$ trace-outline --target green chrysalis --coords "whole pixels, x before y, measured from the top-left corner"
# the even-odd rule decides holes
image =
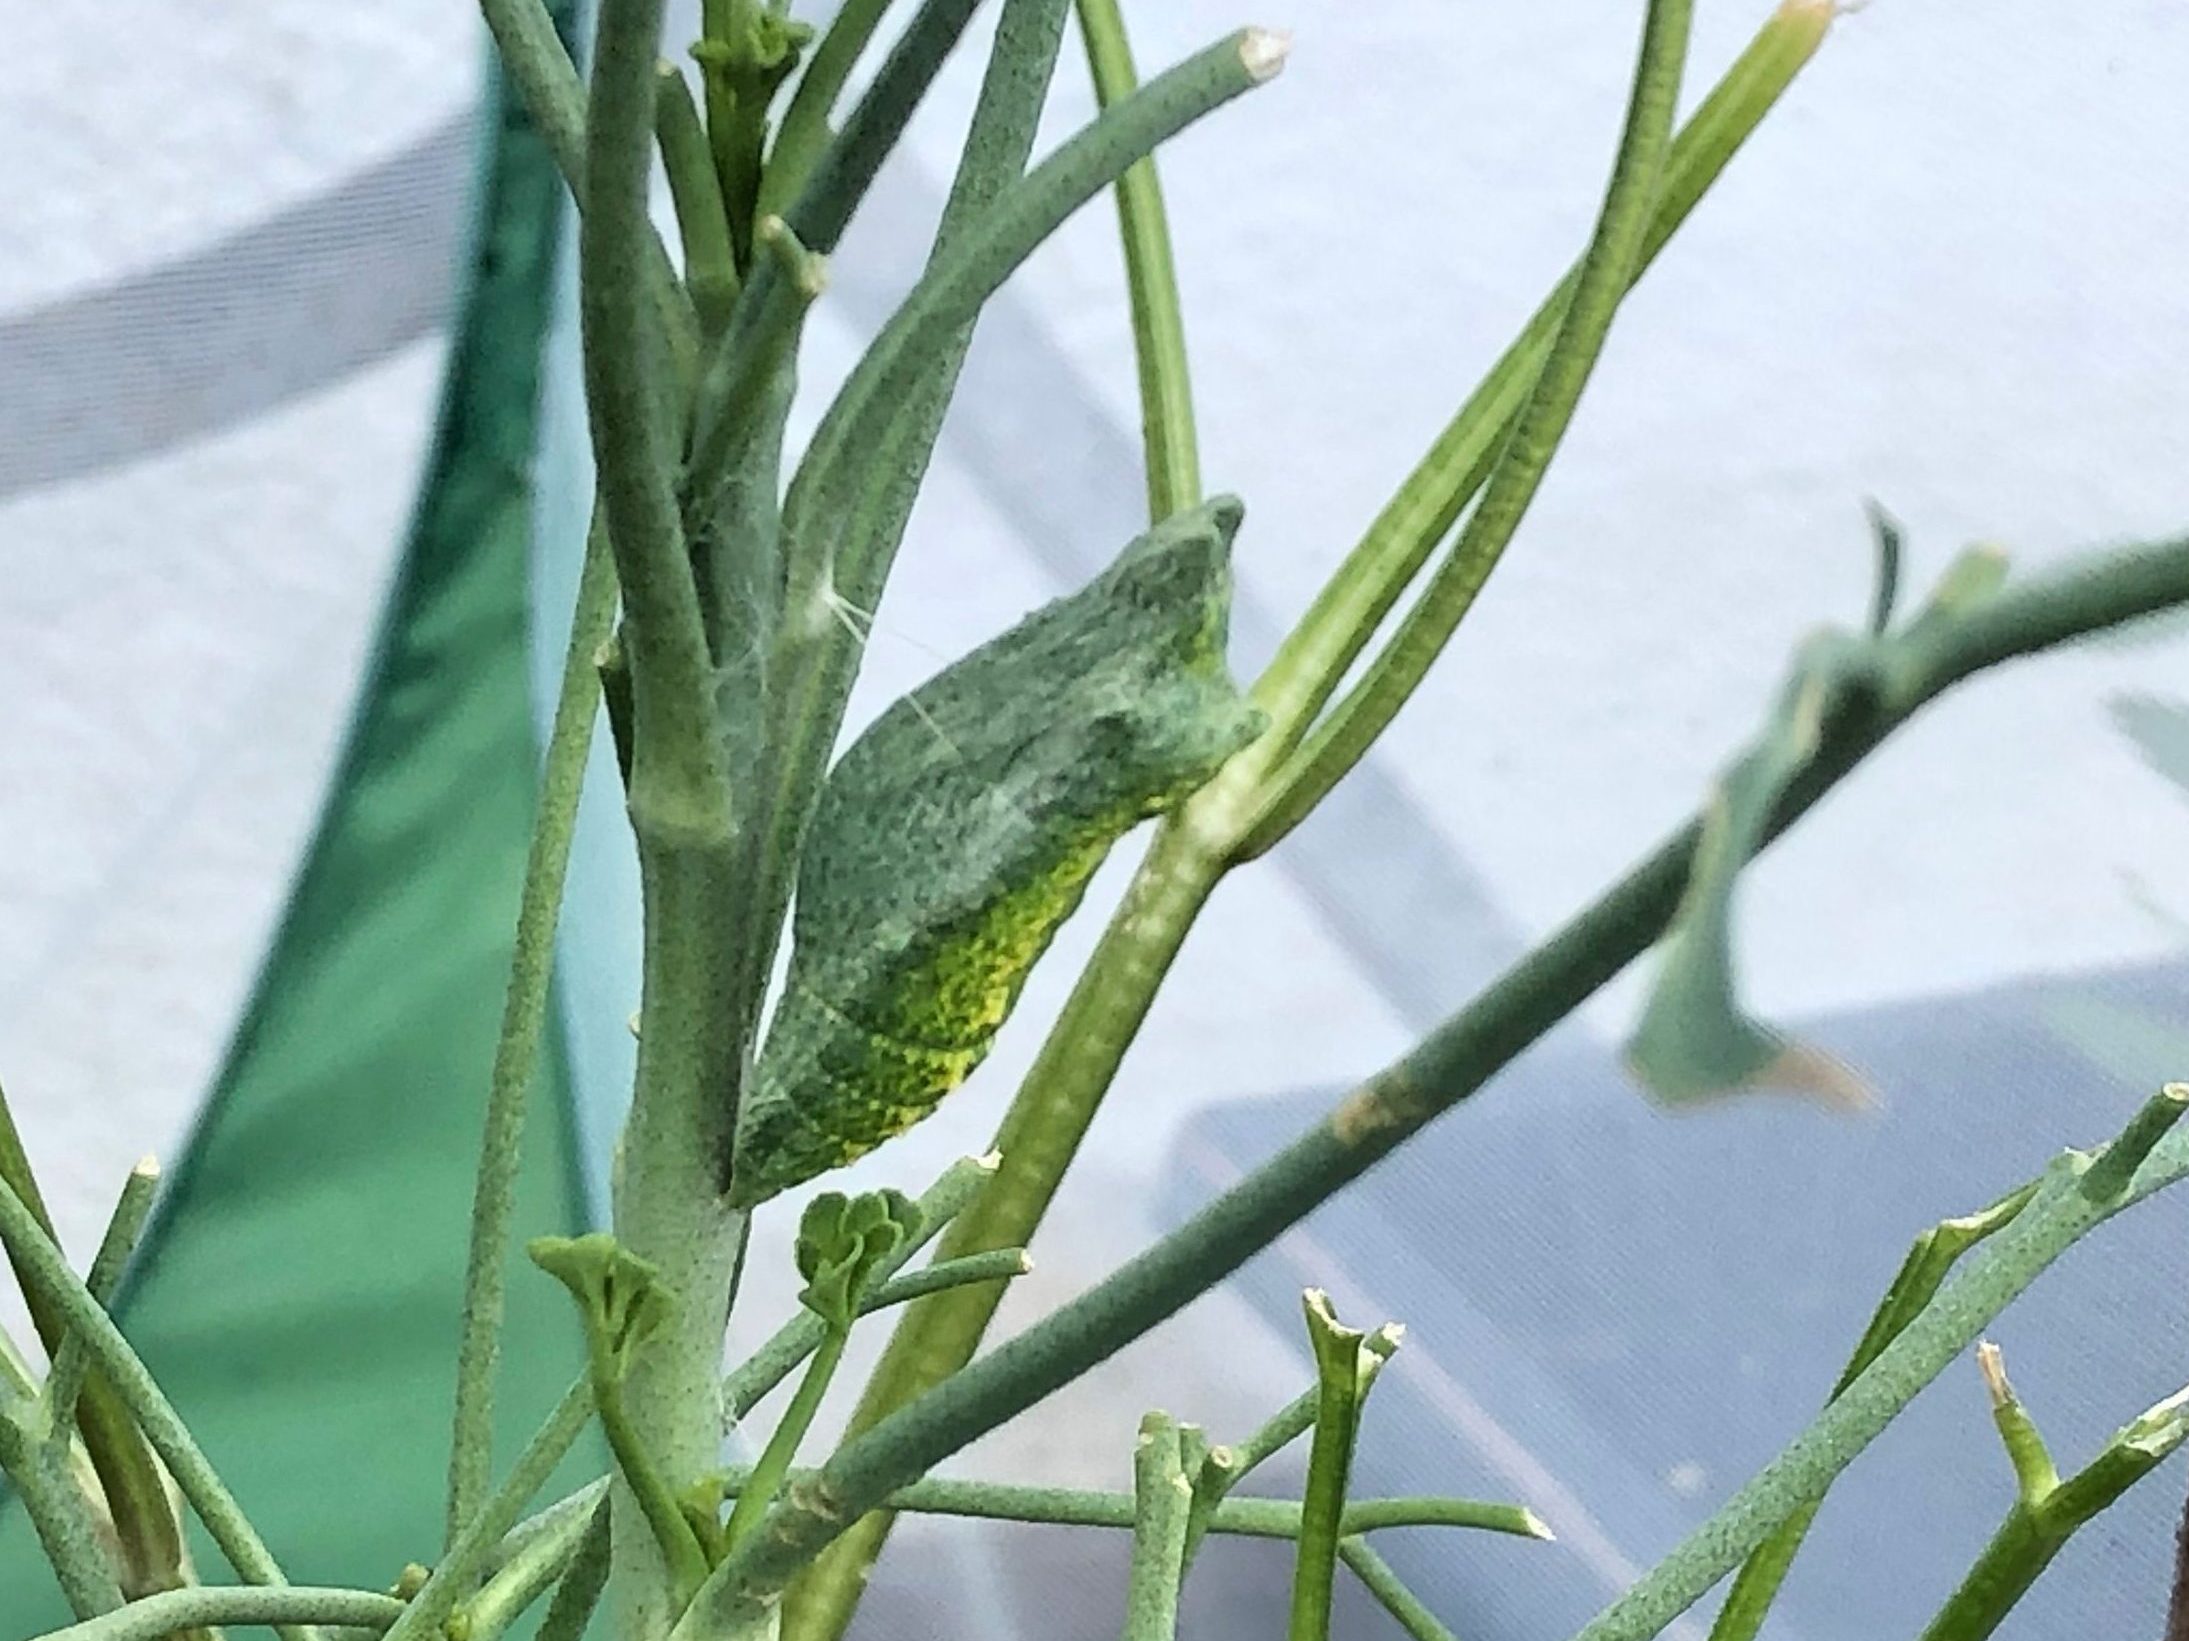
[[[1236,691],[1225,668],[1230,546],[1244,509],[1226,496],[1167,521],[1137,540],[1089,587],[1047,605],[890,707],[845,753],[824,785],[801,860],[789,973],[741,1113],[730,1198],[747,1207],[850,1161],[921,1120],[982,1061],[1036,963],[1114,842],[1139,822],[1177,806],[1259,731],[1262,720]]]

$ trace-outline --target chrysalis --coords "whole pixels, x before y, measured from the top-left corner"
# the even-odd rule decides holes
[[[802,856],[787,982],[741,1111],[731,1198],[746,1207],[852,1160],[922,1119],[982,1061],[1035,964],[1114,842],[1137,823],[1181,803],[1260,730],[1261,719],[1232,686],[1223,661],[1229,606],[1229,551],[1243,508],[1226,496],[1166,522],[1136,541],[1089,587],[1046,606],[890,707],[847,751],[826,781]]]

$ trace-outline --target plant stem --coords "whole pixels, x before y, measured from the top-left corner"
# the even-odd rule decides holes
[[[840,1365],[849,1336],[848,1329],[829,1328],[814,1353],[798,1389],[739,1494],[725,1530],[725,1544],[732,1548],[753,1530],[786,1483],[798,1449],[819,1410],[828,1387]]]
[[[1221,875],[1221,858],[1191,827],[1164,822],[1013,1100],[995,1141],[1002,1160],[995,1178],[949,1228],[937,1256],[944,1261],[1032,1241],[1198,912]],[[858,1437],[969,1363],[1001,1300],[1001,1290],[969,1287],[911,1305],[900,1319],[851,1416],[846,1437]],[[890,1517],[880,1511],[855,1525],[800,1584],[795,1641],[831,1641],[842,1634],[889,1531]]]
[[[63,1382],[74,1402],[73,1416],[99,1484],[122,1555],[120,1578],[125,1595],[148,1594],[185,1583],[182,1535],[158,1465],[134,1419],[104,1374],[84,1364],[81,1345],[69,1353],[68,1380]],[[45,1243],[57,1247],[57,1235],[4,1092],[0,1089],[0,1180],[30,1213]],[[11,1242],[9,1256],[34,1327],[50,1363],[59,1366],[71,1336],[60,1300],[35,1281]],[[149,1208],[149,1187],[137,1202],[127,1187],[122,1201],[133,1212]]]
[[[1363,1402],[1387,1354],[1368,1349],[1366,1333],[1340,1325],[1322,1291],[1309,1289],[1303,1299],[1318,1372],[1317,1405],[1303,1507],[1302,1527],[1296,1552],[1287,1641],[1328,1641],[1339,1542],[1345,1535],[1345,1502]]]
[[[603,1508],[595,1510],[586,1534],[561,1581],[540,1626],[536,1641],[581,1641],[609,1578],[611,1559],[611,1512]]]
[[[1272,719],[1270,734],[1240,760],[1267,774],[1278,758],[1287,756],[1498,462],[1569,315],[1583,264],[1577,263],[1551,292],[1416,465],[1284,642],[1253,693]],[[1628,288],[1647,270],[1821,44],[1838,9],[1832,0],[1785,0],[1688,120],[1670,146],[1644,240],[1629,273]],[[1358,757],[1325,751],[1339,731],[1335,719],[1269,783],[1235,858],[1244,861],[1265,852],[1310,811]],[[1367,713],[1345,744],[1365,746],[1382,727]],[[1349,710],[1366,714],[1366,700],[1357,697]]]
[[[606,1501],[597,1495],[591,1509],[574,1511],[556,1521],[552,1529],[534,1535],[503,1562],[475,1594],[460,1604],[448,1622],[448,1631],[462,1641],[496,1641],[550,1586],[559,1582],[593,1539],[606,1537],[609,1511]]]
[[[684,264],[685,279],[706,336],[718,334],[726,324],[738,294],[739,280],[729,219],[707,134],[681,69],[664,60],[656,65],[656,136],[675,205]]]
[[[567,47],[542,0],[480,0],[480,10],[495,41],[499,61],[582,212],[585,202],[587,97]],[[696,373],[698,322],[659,238],[647,227],[645,294],[667,341],[673,370],[679,381],[690,381]]]
[[[79,1619],[92,1619],[121,1607],[124,1597],[99,1538],[88,1500],[70,1470],[66,1446],[38,1439],[12,1412],[0,1412],[0,1476],[6,1477],[22,1505],[70,1611]]]
[[[194,1587],[150,1595],[103,1616],[48,1633],[41,1641],[158,1641],[184,1630],[219,1625],[289,1627],[312,1623],[379,1631],[387,1630],[404,1611],[404,1603],[388,1595],[348,1589],[301,1586],[270,1588],[254,1587]]]
[[[829,113],[892,0],[847,0],[835,13],[797,81],[769,153],[760,196],[761,212],[780,214],[796,196],[830,138]]]
[[[1193,1492],[1187,1475],[1182,1430],[1168,1415],[1156,1411],[1143,1418],[1134,1457],[1133,1544],[1123,1641],[1172,1641],[1176,1634],[1179,1598],[1185,1571],[1188,1518]]]
[[[2013,1220],[2034,1196],[2041,1182],[2035,1180],[1977,1213],[1944,1220],[1917,1236],[1827,1400],[1835,1400],[1930,1303],[1955,1264],[1969,1250]],[[1712,1625],[1710,1641],[1754,1641],[1815,1518],[1821,1499],[1800,1508],[1743,1563]]]
[[[1691,20],[1692,0],[1651,0],[1626,120],[1601,213],[1570,287],[1561,318],[1509,438],[1503,440],[1480,500],[1452,550],[1389,643],[1332,718],[1277,779],[1294,820],[1358,760],[1420,683],[1494,571],[1538,492],[1607,339],[1617,309],[1641,268],[1665,172]]]
[[[590,1377],[581,1375],[569,1388],[519,1456],[505,1481],[474,1513],[459,1536],[389,1630],[391,1641],[421,1641],[437,1635],[470,1588],[473,1580],[529,1502],[556,1469],[595,1412]]]
[[[1457,1641],[1451,1633],[1376,1551],[1358,1538],[1348,1538],[1339,1545],[1340,1556],[1363,1584],[1415,1641]]]
[[[2021,1495],[1970,1572],[1922,1635],[1921,1641],[1986,1641],[2077,1530],[2109,1506],[2189,1437],[2189,1390],[2153,1408],[2121,1430],[2085,1469],[2066,1481],[2032,1489],[2027,1438],[2035,1435],[2030,1425],[2009,1444],[2023,1486]]]
[[[1198,504],[1202,498],[1195,422],[1184,330],[1168,221],[1154,158],[1150,155],[1127,168],[1115,189],[1133,325],[1151,524]],[[1130,95],[1139,83],[1118,0],[1077,0],[1076,9],[1099,108],[1106,109]]]
[[[744,1223],[719,1197],[748,1040],[744,1024],[758,1001],[741,979],[736,836],[714,707],[714,678],[673,481],[677,468],[653,335],[641,298],[661,0],[601,0],[588,124],[588,194],[580,232],[580,292],[587,388],[599,487],[623,592],[633,714],[628,806],[639,851],[644,927],[638,1067],[615,1187],[615,1230],[626,1249],[654,1267],[679,1304],[632,1368],[624,1389],[634,1439],[671,1478],[696,1478],[713,1464],[721,1426],[717,1395],[721,1350]],[[649,1641],[669,1628],[674,1582],[634,1495],[619,1487],[612,1581],[624,1641]]]
[[[493,1416],[510,1236],[528,1097],[537,1072],[553,976],[555,933],[599,698],[595,656],[612,629],[617,589],[603,511],[596,505],[588,533],[573,619],[547,746],[520,898],[508,985],[489,1083],[470,1225],[443,1547],[453,1545],[485,1495],[491,1477]]]
[[[722,1392],[728,1419],[741,1421],[776,1385],[819,1347],[827,1326],[817,1314],[802,1307],[766,1343],[727,1377]],[[994,1153],[956,1161],[918,1200],[918,1230],[876,1268],[877,1292],[972,1201],[982,1185],[995,1174],[1000,1157]]]
[[[85,1279],[87,1290],[103,1309],[110,1307],[142,1234],[158,1190],[160,1171],[157,1160],[149,1156],[140,1160],[127,1177]],[[72,1330],[65,1335],[53,1357],[42,1399],[46,1442],[65,1446],[76,1423],[80,1396],[89,1375],[89,1359],[83,1338]],[[159,1486],[161,1517],[172,1523],[172,1512],[166,1501],[164,1485]]]
[[[36,1293],[52,1305],[64,1327],[82,1337],[95,1369],[160,1459],[240,1578],[262,1585],[287,1584],[280,1567],[152,1377],[103,1308],[76,1276],[35,1215],[6,1181],[0,1179],[0,1234],[28,1293]],[[318,1641],[308,1628],[292,1625],[282,1630],[287,1641]]]
[[[1438,1116],[1455,1106],[1626,966],[1666,927],[1684,885],[1700,829],[1693,821],[1408,1054],[1341,1102],[1331,1115],[1101,1284],[844,1446],[810,1487],[794,1484],[773,1523],[717,1568],[698,1604],[688,1638],[722,1617],[756,1610],[811,1556],[906,1482],[1119,1350],[1219,1281]],[[2189,538],[2105,555],[2005,588],[1899,640],[1868,698],[1829,714],[1809,758],[1775,810],[1769,832],[1775,838],[1919,707],[1978,669],[2189,602]],[[1732,1557],[1744,1556],[1802,1500],[1758,1507]],[[1891,1414],[1874,1396],[1858,1412],[1826,1411],[1836,1430]],[[1912,1328],[1873,1365],[1868,1380],[1899,1352],[1937,1348],[1936,1328],[1916,1347]],[[2035,1275],[2043,1260],[2019,1275],[2005,1298]]]

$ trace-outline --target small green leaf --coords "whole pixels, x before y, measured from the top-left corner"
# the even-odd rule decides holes
[[[588,1333],[603,1361],[620,1381],[637,1349],[673,1314],[675,1301],[652,1264],[627,1250],[612,1234],[601,1232],[580,1237],[544,1236],[533,1239],[526,1248],[534,1264],[561,1282],[578,1302]]]
[[[796,1245],[796,1264],[807,1285],[800,1295],[801,1302],[834,1331],[848,1331],[871,1280],[918,1234],[919,1209],[898,1191],[884,1190],[849,1198],[834,1192],[820,1194],[809,1203],[802,1218]]]
[[[1826,713],[1842,692],[1861,685],[1872,661],[1871,643],[1828,631],[1806,643],[1764,733],[1721,779],[1710,798],[1685,894],[1664,941],[1656,983],[1626,1054],[1629,1068],[1650,1094],[1675,1105],[1760,1084],[1815,1094],[1834,1104],[1859,1107],[1868,1103],[1868,1090],[1846,1067],[1748,1015],[1738,1000],[1731,946],[1731,916],[1737,876],[1767,840],[1773,809],[1818,746]]]
[[[801,860],[792,955],[785,987],[741,1119],[731,1201],[747,1207],[849,1161],[914,1124],[981,1062],[1036,963],[1115,841],[1136,824],[1180,804],[1258,732],[1262,718],[1241,699],[1225,668],[1230,546],[1243,510],[1228,496],[1168,520],[1137,540],[1087,589],[1051,603],[895,704],[844,754],[825,786]]]

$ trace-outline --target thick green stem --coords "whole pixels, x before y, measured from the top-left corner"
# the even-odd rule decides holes
[[[1440,1115],[1452,1109],[1613,977],[1666,928],[1684,887],[1700,829],[1693,821],[1405,1057],[1341,1102],[1329,1117],[1100,1285],[846,1445],[809,1487],[796,1484],[749,1543],[718,1567],[694,1612],[705,1615],[686,1635],[709,1635],[706,1623],[759,1610],[797,1569],[905,1483],[1119,1350],[1212,1286]],[[1998,591],[1906,632],[1862,699],[1829,713],[1809,757],[1773,812],[1769,836],[1776,837],[1902,722],[1951,685],[1988,666],[2189,602],[2189,540],[2104,555]],[[1759,1531],[1731,1552],[1737,1561],[1804,1500],[1758,1510]],[[1884,1418],[1894,1411],[1872,1398],[1857,1415],[1828,1411],[1826,1419]],[[1864,1377],[1870,1379],[1917,1335],[1911,1328]],[[2042,1266],[2039,1260],[2002,1293],[2002,1303]],[[2159,1152],[2189,1166],[2171,1139]]]
[[[1129,167],[1115,187],[1134,335],[1151,524],[1198,504],[1202,498],[1194,411],[1182,315],[1168,221],[1153,155]],[[1106,109],[1131,94],[1139,83],[1118,0],[1077,0],[1076,8],[1099,107]]]
[[[1186,1567],[1186,1546],[1192,1491],[1187,1472],[1186,1433],[1166,1413],[1149,1413],[1142,1422],[1134,1458],[1133,1543],[1123,1641],[1172,1641],[1176,1634],[1179,1600]]]
[[[551,989],[556,926],[599,698],[596,655],[612,628],[616,601],[614,566],[600,509],[596,507],[586,544],[573,620],[547,747],[522,889],[505,1003],[489,1084],[472,1213],[463,1306],[444,1545],[453,1544],[485,1495],[491,1477],[493,1413],[510,1237],[528,1096],[537,1071]]]

